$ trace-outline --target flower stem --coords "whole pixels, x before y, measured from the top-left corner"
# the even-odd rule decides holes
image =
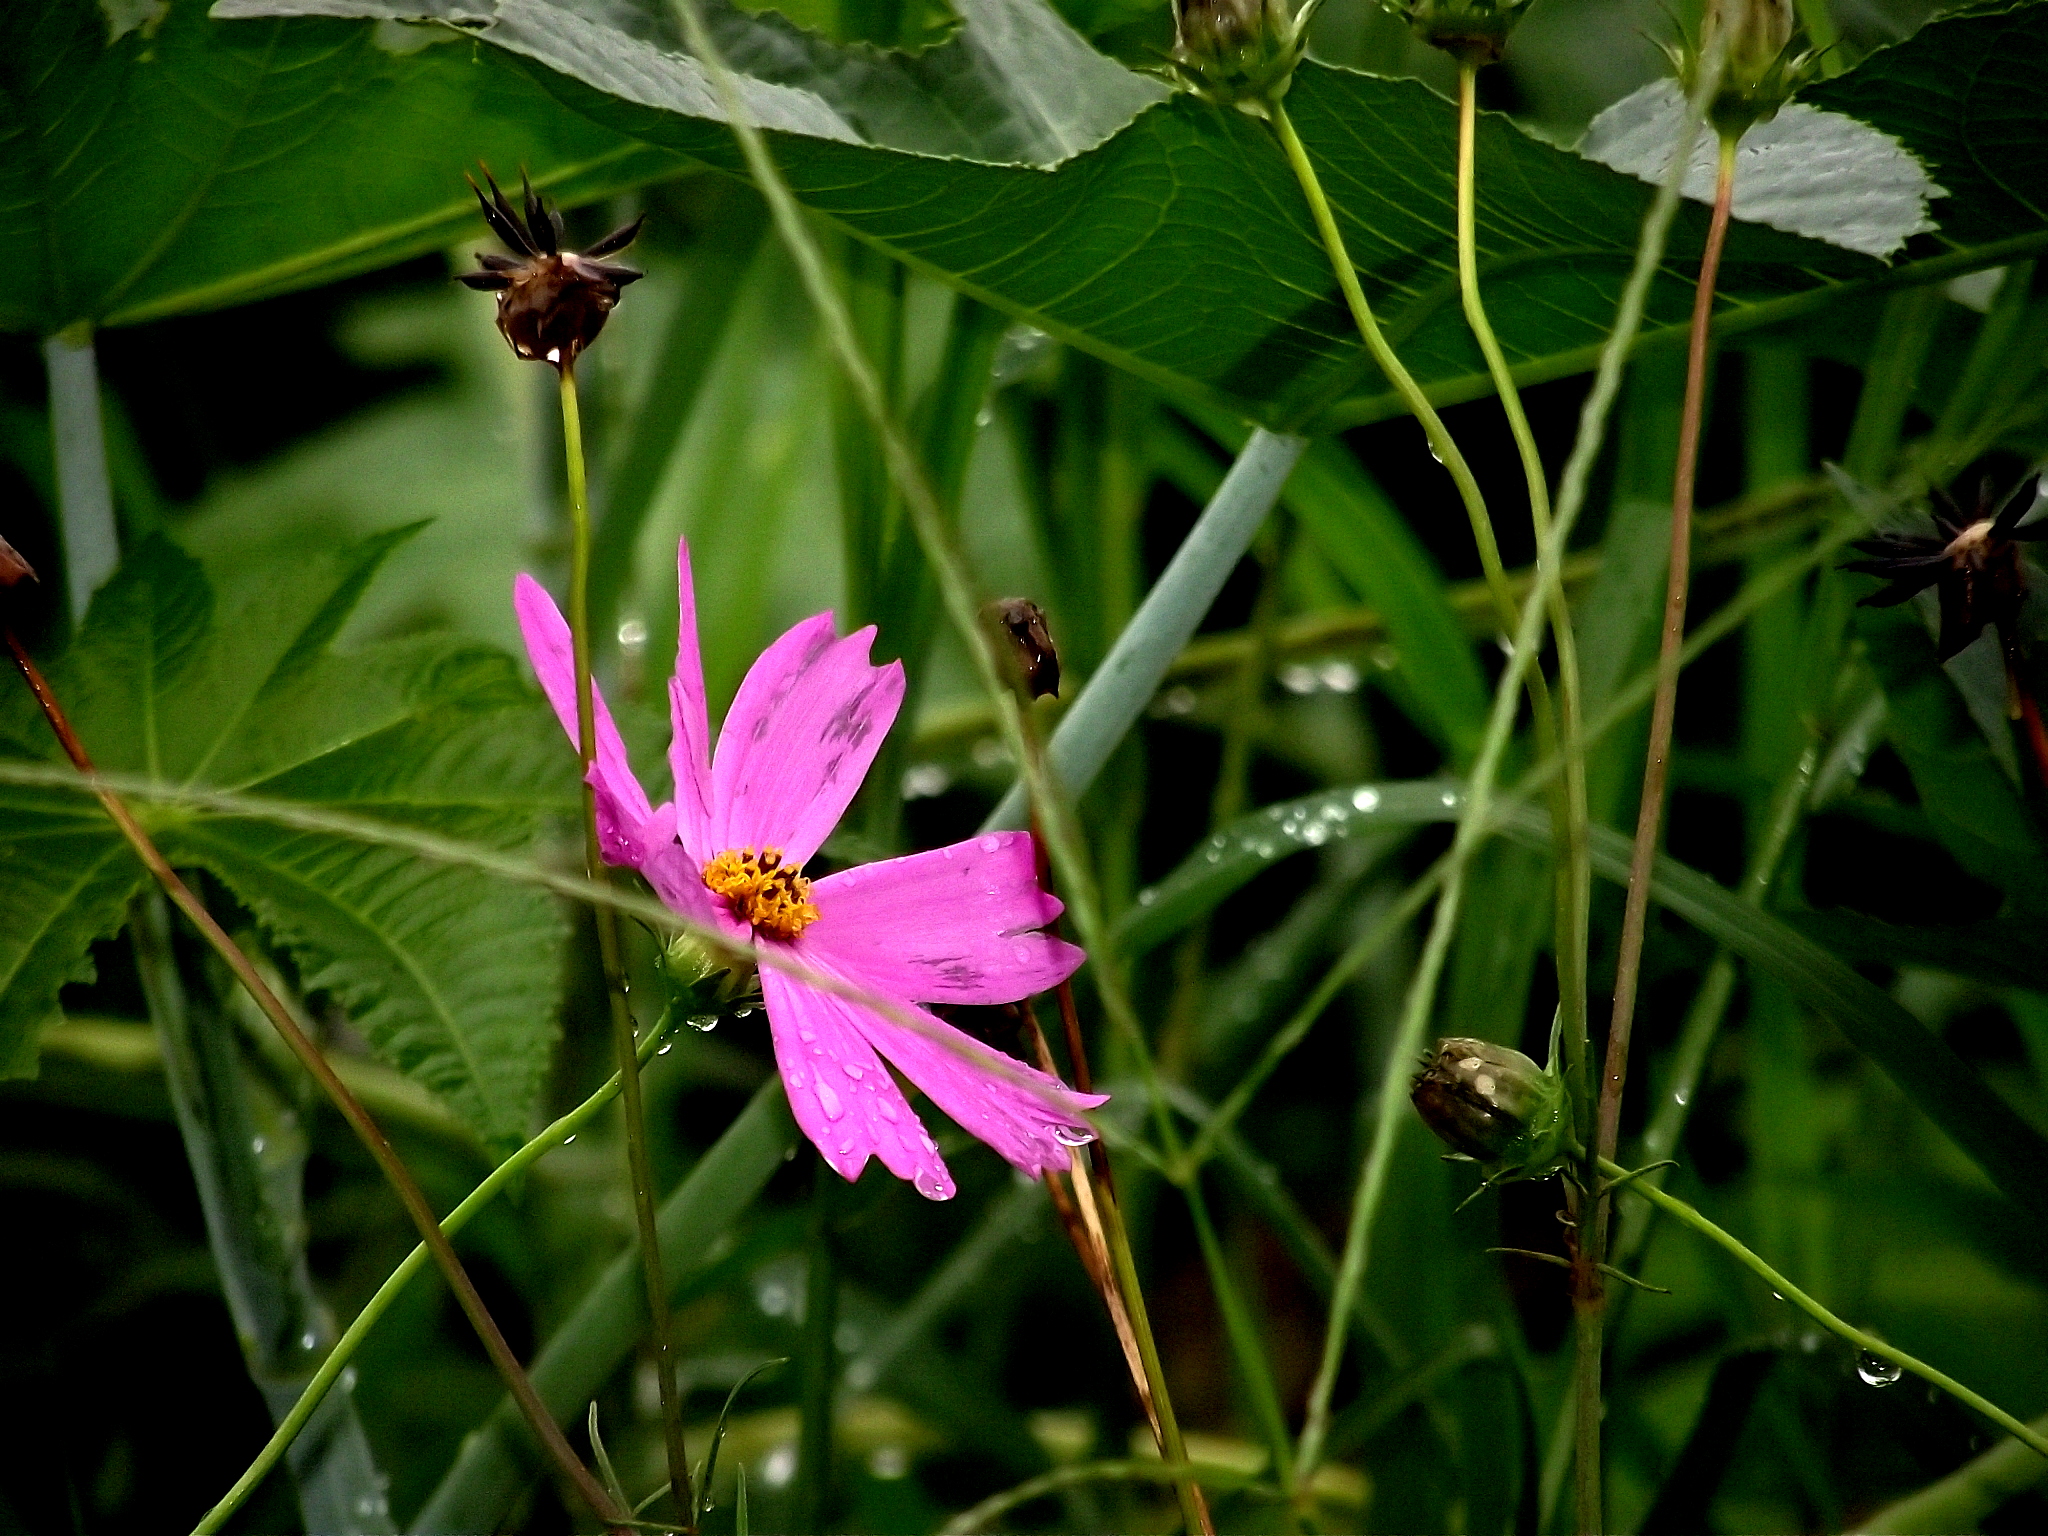
[[[367,1302],[324,1359],[294,1405],[250,1465],[193,1530],[190,1536],[213,1536],[270,1472],[313,1416],[365,1338],[430,1257],[426,1243],[420,1243],[402,1260]],[[479,1210],[543,1155],[570,1140],[619,1094],[621,1081],[617,1073],[582,1103],[560,1117],[490,1172],[440,1223],[442,1234],[451,1237],[463,1228]],[[638,1051],[641,1062],[653,1055],[666,1028],[657,1026]]]
[[[1670,554],[1658,673],[1617,963],[1611,1017],[1598,1105],[1596,1156],[1610,1159],[1616,1148],[1649,902],[1652,869],[1663,816],[1689,585],[1692,519],[1714,293],[1731,208],[1737,138],[1721,136],[1715,200],[1695,294],[1673,495]],[[1604,1260],[1610,1203],[1596,1197],[1582,1216],[1573,1269],[1573,1299],[1579,1339],[1575,1383],[1578,1404],[1576,1486],[1579,1529],[1587,1533],[1600,1530],[1599,1467],[1599,1376],[1606,1294],[1598,1266]]]
[[[1039,807],[1049,851],[1063,879],[1063,895],[1096,965],[1098,989],[1113,1023],[1132,1042],[1155,1115],[1171,1136],[1163,1095],[1145,1039],[1108,957],[1108,932],[1070,808],[1047,772],[1044,756],[1006,680],[1004,667],[981,617],[977,591],[960,541],[858,341],[844,297],[834,285],[816,241],[743,100],[694,0],[674,0],[690,49],[705,66],[755,185],[765,198],[820,321],[827,344],[880,438],[887,467],[934,573],[946,610],[1019,761],[1033,805]],[[1105,1232],[1127,1300],[1160,1416],[1163,1458],[1183,1464],[1187,1459],[1143,1306],[1124,1224],[1104,1191]],[[1193,1483],[1178,1483],[1183,1514],[1190,1530],[1212,1531],[1206,1506]]]
[[[94,790],[104,809],[151,874],[216,951],[361,1140],[398,1195],[539,1442],[605,1525],[616,1528],[624,1516],[577,1456],[539,1398],[438,1223],[422,1190],[379,1126],[334,1071],[254,965],[179,876],[118,795],[101,783]],[[62,748],[80,774],[97,779],[97,771],[48,684],[10,627],[5,630],[6,645]]]
[[[684,1439],[672,1346],[668,1289],[664,1282],[656,1230],[653,1179],[647,1141],[633,1017],[627,994],[617,915],[610,907],[592,906],[609,1006],[613,1051],[621,1087],[622,1118],[640,1258],[649,1315],[670,1490],[688,1531],[694,1531],[696,1506]],[[582,791],[586,876],[595,883],[609,881],[597,829],[595,791],[589,777],[596,754],[588,599],[591,541],[586,468],[574,365],[572,360],[559,366],[559,382],[573,544],[569,612],[572,639]]]
[[[1386,340],[1369,305],[1317,173],[1282,103],[1271,102],[1268,119],[1299,183],[1356,326],[1369,352],[1424,431],[1430,450],[1450,474],[1465,509],[1500,622],[1511,632],[1516,612],[1512,591],[1508,587],[1485,501],[1468,464],[1431,402]]]
[[[2043,1456],[2048,1458],[2048,1436],[1942,1372],[1878,1338],[1846,1323],[1787,1279],[1743,1243],[1686,1202],[1671,1195],[1646,1179],[1631,1180],[1629,1189],[1717,1245],[1764,1281],[1777,1295],[1862,1352],[1884,1359],[1932,1384],[1991,1420]],[[1628,1171],[1604,1156],[1597,1159],[1597,1173],[1608,1179],[1626,1178]]]

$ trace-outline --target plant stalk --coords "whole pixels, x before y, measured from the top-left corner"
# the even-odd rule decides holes
[[[250,960],[174,870],[120,798],[101,782],[94,789],[104,809],[154,878],[217,952],[364,1144],[405,1207],[542,1447],[608,1528],[620,1529],[625,1517],[571,1447],[541,1402],[435,1217],[425,1195],[376,1122],[339,1078]],[[59,743],[79,773],[97,780],[97,771],[42,674],[9,626],[5,633],[7,646]]]
[[[707,69],[750,173],[768,203],[822,325],[828,345],[881,439],[885,461],[936,577],[945,607],[1020,764],[1032,800],[1042,816],[1047,847],[1060,874],[1068,907],[1096,963],[1099,990],[1112,1021],[1133,1044],[1157,1121],[1172,1135],[1163,1094],[1141,1029],[1108,961],[1108,931],[1070,807],[1047,772],[1044,757],[1006,680],[1003,663],[981,618],[976,588],[958,538],[858,342],[844,299],[834,286],[820,250],[757,125],[752,122],[721,53],[693,0],[673,0],[690,47]],[[1105,1228],[1158,1403],[1165,1460],[1183,1464],[1188,1460],[1157,1358],[1125,1232],[1112,1198],[1102,1191]],[[1178,1483],[1177,1488],[1189,1530],[1212,1531],[1206,1506],[1193,1483]]]
[[[684,1439],[671,1336],[672,1322],[656,1233],[654,1184],[647,1140],[634,1023],[628,996],[617,915],[610,907],[592,906],[607,994],[614,1059],[621,1086],[621,1111],[640,1258],[648,1306],[670,1490],[688,1531],[694,1532],[696,1504]],[[595,791],[589,779],[596,754],[588,595],[592,543],[579,400],[572,360],[559,366],[559,379],[572,540],[570,610],[582,791],[586,875],[592,882],[609,883],[597,829]]]
[[[1665,805],[1689,584],[1692,517],[1702,423],[1714,292],[1731,209],[1737,138],[1721,136],[1715,200],[1695,293],[1674,485],[1670,551],[1658,673],[1617,963],[1612,1009],[1598,1104],[1596,1156],[1611,1159],[1616,1149],[1648,911],[1652,871]],[[1604,1261],[1611,1205],[1596,1197],[1581,1212],[1572,1270],[1572,1290],[1578,1342],[1575,1359],[1576,1431],[1575,1492],[1579,1530],[1597,1535],[1603,1519],[1599,1485],[1600,1427],[1600,1362],[1604,1332],[1605,1286],[1598,1266]]]
[[[429,1249],[421,1242],[395,1267],[333,1346],[293,1406],[254,1460],[193,1530],[190,1536],[213,1536],[277,1464],[314,1415],[364,1339],[413,1278],[429,1262]],[[452,1238],[480,1209],[548,1152],[574,1138],[621,1090],[617,1073],[581,1104],[568,1111],[491,1171],[440,1223],[441,1232]],[[658,1026],[639,1049],[642,1062],[654,1054],[666,1029]]]
[[[1627,1188],[1718,1246],[1763,1280],[1776,1295],[1794,1305],[1820,1325],[1865,1353],[1883,1359],[1925,1380],[1991,1420],[2044,1457],[2048,1457],[2048,1436],[1930,1365],[1845,1322],[1800,1289],[1740,1241],[1690,1205],[1645,1179],[1631,1179]],[[1611,1180],[1628,1177],[1628,1171],[1603,1156],[1596,1162],[1599,1175]]]

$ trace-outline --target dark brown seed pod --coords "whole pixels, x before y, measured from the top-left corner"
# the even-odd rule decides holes
[[[1932,513],[1933,535],[1887,531],[1853,545],[1870,558],[1845,563],[1844,569],[1887,578],[1887,586],[1861,599],[1862,606],[1888,607],[1899,604],[1932,587],[1941,607],[1937,659],[1946,662],[1976,640],[1987,624],[1994,626],[2006,647],[2014,643],[2020,609],[2026,596],[2027,576],[2019,545],[2048,535],[2048,520],[2022,529],[2017,524],[2033,504],[2034,479],[2028,478],[1999,509],[1989,481],[1981,487],[1976,515],[1967,518],[1947,499]]]
[[[496,236],[516,254],[476,253],[481,270],[457,278],[472,289],[498,292],[497,325],[518,356],[567,369],[600,332],[622,289],[643,275],[640,271],[603,260],[628,246],[639,232],[644,216],[604,237],[582,253],[562,251],[563,228],[558,211],[548,208],[522,172],[524,216],[515,209],[486,168],[488,195],[471,180],[486,220]]]
[[[1060,663],[1057,649],[1050,635],[1045,613],[1036,603],[1024,598],[999,599],[990,605],[989,612],[1000,631],[1008,640],[1021,677],[1030,697],[1058,696],[1060,681]]]
[[[24,580],[38,580],[35,571],[28,561],[4,538],[0,538],[0,587],[11,587]]]

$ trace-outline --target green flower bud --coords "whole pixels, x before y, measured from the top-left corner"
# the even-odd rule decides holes
[[[758,976],[751,964],[736,964],[736,956],[691,934],[679,934],[663,949],[658,966],[669,991],[671,1008],[680,1018],[714,1018],[732,1006],[745,993],[758,989]]]
[[[1233,105],[1255,116],[1266,116],[1267,105],[1285,95],[1306,43],[1283,0],[1175,0],[1176,43],[1169,60],[1169,71],[1185,89],[1219,105]]]
[[[1524,13],[1529,0],[1380,0],[1384,10],[1406,22],[1417,37],[1456,58],[1462,64],[1486,65],[1500,60],[1508,35]]]
[[[1708,121],[1722,138],[1736,141],[1752,126],[1770,120],[1785,103],[1818,73],[1821,51],[1805,48],[1790,0],[1707,0],[1699,45],[1686,40],[1666,49],[1689,96],[1696,85],[1701,60],[1720,40],[1726,49],[1722,79],[1707,111]]]
[[[1438,1041],[1412,1086],[1411,1099],[1426,1126],[1456,1152],[1481,1164],[1492,1179],[1539,1177],[1552,1171],[1563,1158],[1570,1120],[1563,1080],[1516,1050],[1477,1039],[1449,1038]]]

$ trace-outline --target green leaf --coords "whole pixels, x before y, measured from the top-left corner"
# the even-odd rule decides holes
[[[336,653],[329,648],[383,559],[413,530],[400,530],[281,570],[255,570],[245,586],[219,601],[199,564],[160,536],[142,543],[96,598],[74,649],[52,668],[52,683],[98,767],[193,786],[240,789],[421,827],[503,849],[527,842],[540,812],[572,802],[573,760],[507,657],[434,635]],[[546,894],[395,850],[227,815],[145,808],[152,834],[174,863],[203,866],[222,878],[298,968],[304,987],[338,1002],[381,1055],[441,1095],[488,1140],[519,1140],[532,1122],[551,1041],[565,932],[560,913]],[[143,879],[140,866],[89,800],[15,788],[0,796],[0,866],[13,874],[0,901],[44,920],[6,924],[0,951],[0,1051],[19,1062],[28,1033],[54,1006],[56,985],[80,970],[90,938],[119,926],[119,904]],[[42,747],[27,706],[13,695],[0,721],[15,742]]]
[[[162,17],[109,40],[108,12],[91,0],[0,7],[0,241],[11,254],[8,281],[0,290],[0,330],[57,331],[77,321],[118,324],[232,304],[388,264],[481,232],[462,173],[482,159],[507,172],[526,165],[538,183],[573,202],[680,170],[675,158],[563,109],[518,69],[478,68],[458,34],[330,21],[220,25],[198,0],[172,0]]]
[[[1379,419],[1401,409],[1359,346],[1290,172],[1262,125],[1183,96],[1143,110],[1106,140],[1047,169],[923,153],[928,86],[902,74],[859,115],[822,109],[841,67],[874,81],[856,52],[813,41],[804,71],[748,81],[780,165],[800,200],[866,239],[1005,310],[1171,389],[1281,429]],[[1368,294],[1409,366],[1440,401],[1493,392],[1459,309],[1453,267],[1454,109],[1424,85],[1308,64],[1299,71],[1287,104],[1327,186]],[[1478,237],[1491,306],[1506,354],[1524,381],[1582,371],[1607,331],[1650,187],[1525,134],[1502,116],[1482,116]],[[532,0],[499,0],[484,36],[521,55],[551,92],[608,125],[732,172],[740,162],[699,76],[623,21],[563,23],[554,35],[511,23],[537,10]],[[1723,334],[1780,319],[1885,276],[1878,261],[1747,223],[1730,234],[1717,325]],[[1920,93],[1964,120],[1965,136],[1946,148],[1916,144],[1897,118],[1908,111],[1875,92],[1850,113],[1907,140],[1943,186],[1957,185],[1947,155],[1976,152],[1967,132],[2026,113],[2048,118],[2048,14],[2039,5],[2014,13],[2005,42],[2023,71],[2009,95]],[[1649,304],[1645,340],[1672,342],[1684,334],[1708,211],[1687,204]],[[959,48],[981,48],[1035,79],[1039,66],[1000,32],[1036,8],[1036,0],[962,0]],[[1993,226],[1966,222],[1950,244],[2004,243],[1994,250],[1954,257],[1944,273],[2048,244],[2039,203]],[[1951,22],[1939,21],[1882,57],[1895,76],[1942,55]],[[371,14],[371,0],[237,0],[237,14],[295,8]]]

